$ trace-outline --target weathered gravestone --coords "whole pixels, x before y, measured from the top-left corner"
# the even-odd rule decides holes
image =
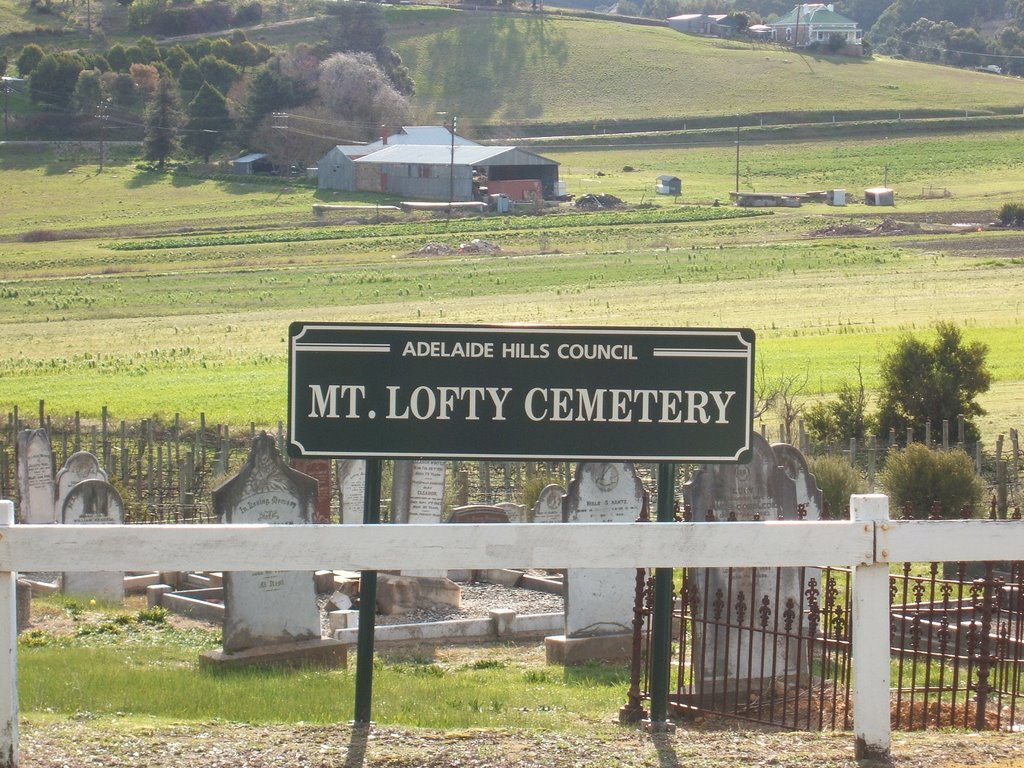
[[[695,661],[692,686],[704,706],[717,706],[751,687],[757,690],[763,681],[785,677],[807,667],[808,661],[799,641],[787,635],[799,630],[805,606],[805,581],[799,568],[695,568],[688,571],[688,599],[692,607],[694,624],[694,647],[700,650]],[[761,435],[752,434],[752,458],[748,464],[711,464],[701,466],[683,490],[695,522],[798,520],[797,484],[781,465],[779,456]],[[794,457],[783,455],[788,464]]]
[[[225,612],[223,635],[223,651],[203,654],[202,659],[208,662],[235,664],[271,662],[293,664],[313,663],[344,664],[346,660],[344,646],[334,640],[322,638],[313,572],[263,571],[237,571],[223,573]],[[264,433],[254,439],[251,452],[241,472],[213,491],[214,509],[223,524],[265,524],[280,525],[309,524],[313,518],[317,493],[316,480],[288,467],[280,455],[273,438]]]
[[[341,504],[341,523],[346,524],[362,524],[364,517],[364,509],[366,466],[365,460],[355,459],[337,460],[335,469]]]
[[[59,511],[55,508],[54,491],[54,466],[51,444],[46,429],[20,431],[17,438],[18,459],[17,478],[20,504],[19,515],[21,522],[27,524],[50,524],[56,522]]]
[[[67,525],[89,524],[94,525],[120,525],[124,523],[124,503],[116,488],[104,480],[88,479],[77,483],[70,489],[64,498],[61,521]],[[124,572],[63,572],[62,577],[62,592],[67,595],[82,597],[90,597],[110,602],[122,602],[124,598]]]
[[[67,495],[75,485],[86,480],[95,479],[107,481],[107,474],[100,466],[96,457],[88,452],[80,451],[71,455],[66,461],[63,467],[56,475],[55,488],[55,510],[58,521],[60,519]]]
[[[549,484],[542,489],[532,509],[532,521],[536,523],[550,523],[562,521],[562,505],[565,492],[561,486],[556,484]]]
[[[513,502],[498,502],[495,506],[501,509],[505,512],[509,522],[514,523],[524,523],[528,522],[527,517],[527,509],[525,505],[517,504]]]
[[[565,596],[565,635],[545,638],[547,660],[555,663],[574,664],[596,659],[624,659],[629,657],[632,641],[632,627],[636,580],[636,568],[614,569],[573,569],[568,572]],[[563,520],[570,523],[635,522],[648,505],[648,495],[631,462],[582,462],[577,467],[576,474],[564,499]]]
[[[394,461],[392,500],[392,521],[399,524],[441,524],[445,518],[445,494],[447,462],[434,460]],[[378,574],[377,593],[378,609],[384,614],[402,613],[417,607],[439,604],[458,607],[461,603],[461,588],[449,578],[447,569],[431,570],[402,570],[399,575]]]
[[[810,469],[806,459],[802,452],[793,445],[785,443],[777,443],[772,445],[772,449],[775,454],[779,464],[795,484],[796,500],[798,507],[802,505],[804,512],[804,520],[821,520],[823,515],[824,507],[823,493]]]

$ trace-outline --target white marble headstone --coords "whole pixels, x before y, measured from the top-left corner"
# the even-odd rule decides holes
[[[517,504],[513,502],[501,502],[494,505],[498,508],[503,510],[506,514],[510,523],[527,523],[527,509],[525,505]]]
[[[322,637],[313,572],[263,571],[239,571],[224,573],[225,607],[223,649],[226,654],[250,649],[315,639]],[[316,480],[288,467],[280,456],[273,437],[263,433],[255,438],[247,461],[240,473],[213,491],[215,512],[224,524],[307,524],[313,521],[317,496]]]
[[[124,503],[116,488],[104,480],[88,479],[75,484],[66,495],[62,510],[62,523],[69,525],[120,525],[124,523]],[[124,572],[63,572],[62,577],[62,592],[67,595],[92,598],[119,603],[124,600]]]
[[[77,483],[91,479],[107,480],[107,474],[100,466],[97,458],[89,452],[80,451],[71,455],[66,461],[63,467],[56,475],[55,492],[55,508],[58,518],[61,514],[67,495]]]
[[[359,459],[337,460],[336,467],[336,474],[341,502],[341,518],[343,524],[362,524],[364,517],[365,483],[366,471],[366,461]]]
[[[567,638],[631,633],[635,598],[636,568],[615,569],[573,569],[568,572],[565,606]],[[584,462],[579,465],[564,502],[564,518],[566,522],[635,522],[648,503],[648,495],[641,482],[632,463],[614,462]]]
[[[417,460],[412,462],[411,478],[408,499],[408,524],[438,524],[444,521],[444,505],[447,463],[443,461],[427,460]],[[403,575],[425,578],[440,578],[447,577],[448,569],[434,570],[402,570]]]
[[[533,523],[547,523],[562,522],[562,507],[565,491],[559,484],[549,484],[542,489],[533,507]]]
[[[55,506],[54,491],[55,486],[53,455],[48,433],[43,429],[21,431],[17,436],[18,456],[18,466],[17,477],[20,506],[19,511],[20,520],[27,524],[48,524],[57,522],[59,511]]]

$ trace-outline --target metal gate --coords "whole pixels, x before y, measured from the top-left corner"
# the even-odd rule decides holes
[[[670,688],[670,714],[676,718],[715,716],[797,730],[849,730],[853,724],[851,693],[851,571],[841,568],[688,569],[677,574],[672,626],[674,686]],[[975,564],[905,563],[891,577],[891,604],[892,724],[895,729],[910,730],[938,727],[1024,730],[1022,691],[1024,666],[1024,562]],[[623,711],[638,711],[649,694],[653,580],[638,573],[631,702]]]

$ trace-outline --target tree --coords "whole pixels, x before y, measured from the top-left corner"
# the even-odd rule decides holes
[[[97,113],[98,109],[104,98],[104,94],[101,79],[101,73],[96,70],[89,69],[80,71],[72,100],[72,104],[76,112],[82,115],[93,116]]]
[[[884,357],[880,368],[881,388],[878,419],[880,429],[884,432],[894,429],[899,434],[912,427],[915,439],[923,439],[926,424],[930,424],[934,434],[938,434],[944,420],[954,423],[960,414],[966,417],[965,439],[969,442],[978,440],[979,432],[973,418],[986,412],[976,401],[977,396],[989,390],[992,379],[986,365],[987,345],[979,341],[964,343],[959,327],[949,321],[936,324],[936,338],[931,345],[909,334],[903,336],[892,351]]]
[[[161,77],[158,81],[154,96],[145,113],[145,134],[143,143],[145,159],[158,162],[158,170],[163,171],[167,159],[178,148],[178,137],[183,118],[177,86],[170,77]]]
[[[314,84],[299,77],[289,76],[283,58],[275,57],[257,71],[248,83],[243,109],[244,115],[242,129],[243,135],[248,135],[255,130],[258,124],[271,114],[293,109],[306,103],[316,95],[316,88]]]
[[[384,46],[387,27],[383,12],[378,5],[366,3],[336,3],[329,8],[335,19],[328,32],[328,49],[333,52],[347,52],[351,51],[372,53]]]
[[[36,44],[28,44],[22,48],[16,60],[16,65],[19,75],[26,78],[39,64],[45,54],[42,48]]]
[[[226,94],[241,76],[239,68],[225,60],[211,54],[200,59],[198,66],[204,80],[223,94]]]
[[[124,46],[119,43],[111,47],[108,51],[106,57],[112,71],[119,72],[127,72],[131,63],[128,57],[127,52]]]
[[[188,121],[185,126],[185,135],[182,143],[186,149],[203,158],[204,162],[209,162],[209,158],[225,139],[228,132],[232,127],[225,97],[208,83],[204,83],[187,109]]]
[[[364,53],[338,53],[331,56],[321,64],[318,89],[320,102],[330,114],[355,125],[363,126],[362,131],[367,138],[375,133],[376,127],[382,124],[400,124],[407,121],[409,113],[409,103],[394,87],[371,55]]]
[[[56,54],[45,54],[29,76],[29,91],[31,100],[35,103],[49,105],[57,108],[64,109],[70,106],[77,85],[79,74],[85,67],[83,60],[76,55],[64,52]]]
[[[856,367],[858,379],[856,386],[846,381],[840,385],[835,399],[816,403],[806,410],[805,423],[808,433],[812,440],[823,443],[839,443],[852,438],[863,440],[869,433],[874,424],[873,420],[867,413],[867,400],[860,362]]]

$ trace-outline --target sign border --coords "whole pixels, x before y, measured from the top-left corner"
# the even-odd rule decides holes
[[[295,414],[296,356],[300,351],[316,351],[313,347],[302,350],[299,341],[306,331],[337,328],[354,330],[427,333],[450,330],[465,333],[488,333],[547,334],[563,332],[584,335],[682,336],[735,338],[746,351],[744,355],[716,350],[682,350],[674,354],[666,350],[665,357],[716,356],[732,356],[746,358],[747,366],[745,385],[747,402],[753,405],[755,333],[750,328],[724,328],[613,326],[595,326],[512,324],[454,324],[337,322],[323,321],[294,321],[289,328],[288,373],[288,406],[287,451],[294,458],[419,459],[524,461],[619,461],[705,463],[746,463],[751,452],[752,413],[747,415],[750,428],[745,431],[744,444],[732,455],[715,456],[679,454],[659,456],[595,455],[580,452],[549,454],[483,453],[450,453],[395,451],[356,452],[308,451],[293,437],[297,421]],[[373,345],[357,345],[349,350],[376,353]],[[347,345],[332,346],[318,351],[346,351]]]

